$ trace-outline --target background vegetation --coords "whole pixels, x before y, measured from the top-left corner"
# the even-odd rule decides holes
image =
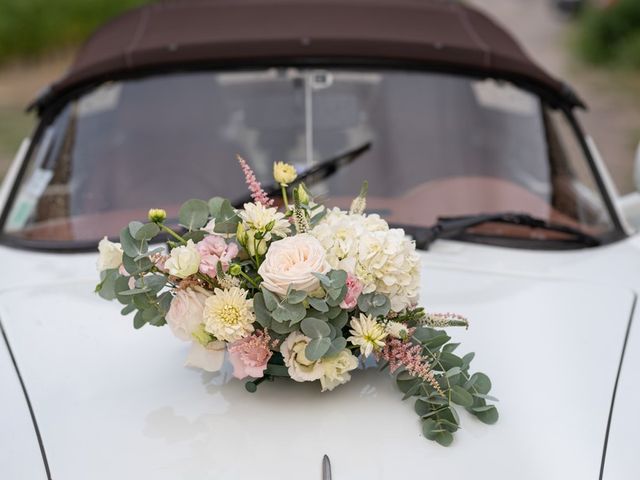
[[[578,27],[577,44],[578,53],[584,60],[597,65],[639,69],[640,65],[640,0],[619,0],[604,8],[588,7],[580,18]]]
[[[129,8],[145,3],[144,0],[0,0],[0,63],[14,58],[37,55],[64,47],[72,46],[83,40],[98,26],[108,19]]]

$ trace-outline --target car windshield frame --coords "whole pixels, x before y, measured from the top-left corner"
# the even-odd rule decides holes
[[[54,102],[41,112],[23,162],[10,188],[6,201],[0,214],[0,244],[12,247],[40,251],[67,252],[78,252],[91,251],[96,247],[98,239],[61,241],[53,240],[32,240],[19,237],[5,231],[7,218],[31,161],[34,149],[46,134],[47,127],[53,123],[66,106],[104,83],[101,82],[79,88]],[[374,69],[383,72],[410,72],[434,74],[443,74],[481,80],[487,79],[486,75],[474,71],[433,67],[425,68],[421,66],[372,62],[346,62],[333,60],[329,62],[288,62],[284,64],[255,64],[236,67],[217,68],[213,66],[181,69],[177,71],[173,69],[157,69],[132,75],[117,75],[108,81],[123,81],[141,79],[175,73],[194,72],[234,72],[253,71],[264,68],[299,68],[360,69]],[[559,104],[556,99],[548,96],[545,92],[526,82],[520,82],[512,79],[494,78],[501,82],[506,81],[512,85],[536,97],[542,105],[558,111],[565,117],[580,147],[583,156],[596,185],[598,192],[611,222],[612,229],[599,236],[602,246],[622,239],[628,236],[613,199],[613,192],[609,191],[602,177],[597,161],[589,147],[586,137],[574,112],[575,107]],[[554,246],[553,241],[539,241],[529,238],[519,239],[511,237],[469,234],[461,236],[458,240],[474,243],[535,250],[544,250],[565,249],[566,246]]]

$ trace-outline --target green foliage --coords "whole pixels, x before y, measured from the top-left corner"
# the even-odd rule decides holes
[[[372,315],[373,317],[384,316],[388,314],[391,307],[389,298],[382,294],[373,292],[368,294],[361,294],[358,298],[358,308],[364,313]]]
[[[74,45],[87,38],[90,33],[107,20],[128,9],[146,3],[146,0],[1,0],[0,4],[0,63],[12,57],[40,54],[53,49]]]
[[[461,357],[454,353],[459,344],[449,343],[450,337],[443,331],[427,327],[418,327],[412,340],[423,347],[422,355],[428,361],[435,379],[442,393],[434,388],[430,382],[412,375],[406,370],[401,371],[396,377],[397,386],[404,395],[404,399],[416,397],[414,408],[422,423],[422,430],[425,437],[438,443],[443,446],[449,446],[453,441],[453,435],[460,427],[460,418],[455,406],[457,405],[465,409],[484,423],[491,424],[498,421],[498,412],[495,406],[486,403],[498,401],[488,394],[491,389],[491,382],[486,374],[479,372],[470,374],[469,367],[473,354],[467,354]]]
[[[576,46],[581,57],[590,63],[635,68],[640,68],[640,3],[636,0],[620,0],[607,8],[590,8],[583,14],[578,27]]]

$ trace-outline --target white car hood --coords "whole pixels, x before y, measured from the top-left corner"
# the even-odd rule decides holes
[[[168,329],[148,327],[134,332],[130,319],[119,316],[119,304],[104,302],[92,293],[92,281],[72,279],[32,286],[22,286],[0,292],[0,318],[29,395],[42,437],[52,477],[59,480],[112,479],[321,479],[321,456],[328,454],[333,465],[333,480],[408,478],[487,479],[535,479],[596,478],[599,471],[612,393],[634,294],[624,288],[584,282],[546,279],[430,266],[424,273],[423,303],[431,310],[453,310],[471,318],[470,330],[451,330],[464,351],[476,351],[473,368],[490,374],[502,417],[495,426],[486,426],[465,412],[461,414],[462,429],[449,449],[424,439],[411,401],[403,402],[392,378],[374,369],[355,372],[352,381],[330,393],[320,393],[319,385],[280,381],[263,383],[253,395],[245,391],[243,382],[232,379],[228,370],[213,375],[183,367],[188,345],[173,337]]]

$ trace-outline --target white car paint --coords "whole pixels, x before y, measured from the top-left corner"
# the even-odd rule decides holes
[[[134,332],[130,319],[120,317],[117,303],[106,303],[93,294],[96,254],[37,254],[0,247],[0,264],[6,274],[0,277],[0,319],[25,382],[42,435],[53,479],[155,479],[320,478],[322,454],[330,455],[335,480],[443,477],[454,480],[471,478],[520,479],[599,478],[613,389],[627,329],[640,285],[640,239],[632,238],[612,245],[580,251],[554,252],[516,250],[439,240],[423,257],[423,303],[431,310],[455,310],[471,318],[470,330],[452,330],[464,350],[477,352],[473,368],[489,373],[500,401],[500,422],[489,427],[464,414],[454,445],[447,450],[423,438],[411,402],[404,402],[389,375],[371,370],[355,372],[352,381],[330,393],[320,394],[318,386],[284,382],[262,384],[254,395],[246,392],[241,381],[229,380],[228,371],[217,376],[182,367],[188,346],[173,338],[168,330],[149,327]],[[637,317],[630,336],[610,430],[604,479],[634,478],[640,467],[634,444],[640,421],[637,411],[640,395],[636,371],[640,354]],[[0,448],[0,465],[18,468],[20,463],[33,462],[33,438],[18,455]],[[22,417],[27,436],[34,434],[24,404],[14,398],[6,409]],[[46,478],[39,472],[25,478]]]

